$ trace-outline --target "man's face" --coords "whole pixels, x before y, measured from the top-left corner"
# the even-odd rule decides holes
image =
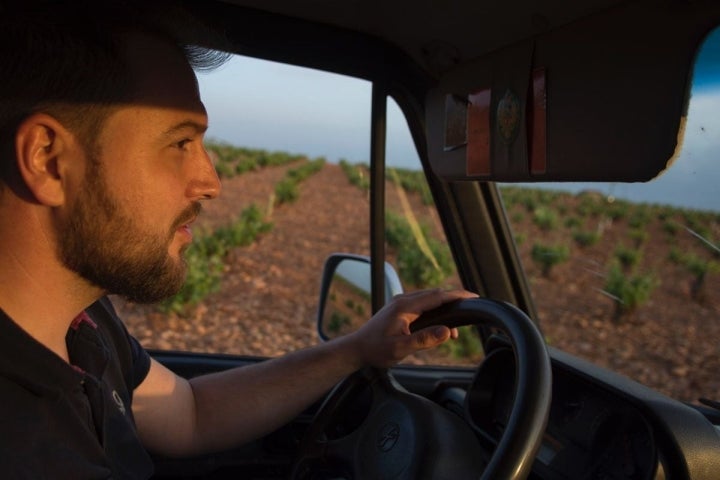
[[[98,159],[90,159],[87,175],[88,179],[86,194],[79,196],[72,206],[67,222],[60,226],[60,255],[65,265],[93,284],[108,292],[116,293],[138,303],[152,303],[174,294],[180,289],[185,279],[186,267],[181,255],[185,247],[181,247],[176,257],[169,253],[169,247],[175,239],[176,231],[194,219],[200,211],[200,203],[193,203],[181,212],[167,228],[152,228],[148,225],[141,225],[136,214],[119,199],[113,197]]]
[[[192,239],[189,225],[200,212],[200,200],[214,198],[219,192],[219,181],[202,142],[207,123],[206,113],[200,101],[194,74],[179,54],[169,46],[148,37],[128,38],[128,58],[136,79],[137,101],[114,110],[105,121],[94,150],[86,152],[84,181],[71,186],[67,209],[57,222],[59,256],[65,265],[99,288],[141,303],[154,302],[177,292],[184,282],[186,267],[182,254]]]

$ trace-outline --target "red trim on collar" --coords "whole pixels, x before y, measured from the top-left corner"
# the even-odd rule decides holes
[[[85,322],[94,329],[97,329],[97,325],[89,316],[84,310],[73,320],[70,326],[73,330],[78,330],[81,324]]]

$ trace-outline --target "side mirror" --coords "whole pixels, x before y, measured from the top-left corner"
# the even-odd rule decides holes
[[[333,254],[326,260],[323,271],[318,310],[318,332],[321,339],[326,340],[344,335],[356,330],[372,316],[370,258],[366,256],[347,254]],[[394,296],[403,292],[399,278],[393,267],[385,261],[385,284],[384,303],[388,303]]]

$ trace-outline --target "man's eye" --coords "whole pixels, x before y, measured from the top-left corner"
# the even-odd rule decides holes
[[[180,141],[175,143],[174,146],[182,150],[183,150],[187,149],[185,148],[191,141],[191,139],[184,139]]]

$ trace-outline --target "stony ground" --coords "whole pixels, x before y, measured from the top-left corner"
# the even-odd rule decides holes
[[[322,262],[333,251],[368,253],[366,194],[350,185],[338,166],[328,165],[301,185],[298,202],[272,208],[273,187],[289,167],[268,168],[224,181],[221,198],[209,203],[199,223],[207,227],[223,225],[252,202],[268,213],[274,228],[249,247],[236,250],[228,257],[221,290],[180,315],[160,313],[151,307],[128,304],[117,298],[115,303],[131,330],[147,347],[272,356],[316,343],[315,314]],[[720,282],[717,275],[708,277],[708,294],[702,304],[689,299],[690,276],[679,267],[666,263],[668,244],[658,226],[648,234],[642,266],[654,269],[662,281],[650,302],[620,322],[613,322],[613,301],[602,292],[602,270],[618,241],[628,230],[620,223],[605,225],[602,243],[573,252],[572,261],[555,267],[548,278],[543,276],[530,258],[531,239],[562,234],[539,231],[527,217],[514,222],[514,230],[526,239],[518,246],[534,293],[543,332],[552,345],[629,376],[680,399],[693,400],[699,396],[720,397]],[[409,359],[413,363],[453,360],[438,351]],[[427,221],[440,228],[435,213],[412,198],[415,207]],[[691,248],[696,241],[688,235],[680,240],[682,248]],[[397,201],[391,188],[387,197],[390,204]]]

